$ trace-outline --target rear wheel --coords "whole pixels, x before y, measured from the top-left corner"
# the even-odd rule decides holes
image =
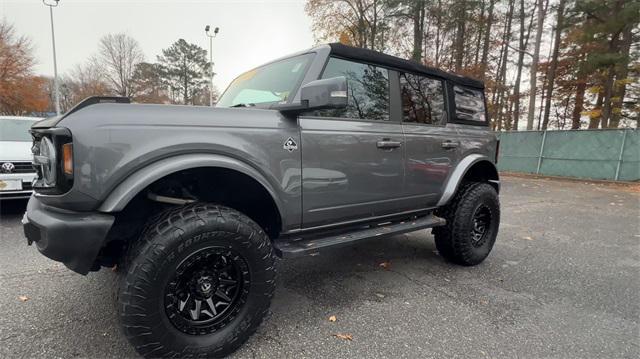
[[[150,223],[139,240],[130,249],[125,264],[126,272],[122,279],[119,292],[119,310],[124,333],[140,354],[147,357],[177,356],[182,357],[221,357],[233,352],[254,333],[268,310],[275,286],[274,258],[270,240],[258,225],[241,213],[225,207],[207,204],[194,204],[167,211]]]
[[[470,266],[481,263],[489,254],[493,247],[498,231],[500,219],[500,209],[498,196],[496,190],[488,183],[469,182],[462,185],[450,203],[446,206],[436,211],[436,214],[446,219],[447,225],[434,228],[433,232],[436,246],[440,254],[447,260],[461,265]]]

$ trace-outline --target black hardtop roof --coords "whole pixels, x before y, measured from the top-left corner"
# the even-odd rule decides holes
[[[338,43],[330,43],[331,53],[339,57],[357,60],[374,64],[385,66],[416,73],[420,73],[439,77],[461,85],[472,87],[480,89],[484,89],[484,82],[472,78],[466,77],[443,71],[439,69],[426,66],[414,61],[404,59],[368,49],[354,47]]]

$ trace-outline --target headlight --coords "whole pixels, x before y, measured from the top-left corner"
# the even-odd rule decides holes
[[[43,185],[46,187],[54,187],[56,184],[56,165],[57,161],[56,156],[56,151],[54,145],[50,139],[46,137],[42,137],[39,146],[39,154],[34,155],[34,162],[39,165],[40,165],[42,172]]]
[[[69,191],[73,185],[73,174],[74,170],[72,137],[70,129],[59,127],[39,129],[41,128],[32,129],[31,132],[34,140],[32,149],[33,155],[33,165],[37,173],[37,179],[33,182],[32,186],[37,195],[60,195]]]

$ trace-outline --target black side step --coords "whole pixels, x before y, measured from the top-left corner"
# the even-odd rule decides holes
[[[324,248],[348,245],[358,241],[376,237],[389,236],[440,226],[446,224],[446,220],[431,214],[419,218],[362,229],[345,233],[331,235],[326,237],[307,239],[301,238],[296,240],[286,241],[275,241],[274,245],[277,255],[283,258],[291,258],[315,254],[320,250]]]

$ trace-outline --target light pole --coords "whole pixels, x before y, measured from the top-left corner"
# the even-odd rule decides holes
[[[213,30],[213,34],[210,34],[210,25],[206,25],[205,30],[207,37],[209,37],[209,48],[210,62],[209,60],[211,74],[209,87],[209,105],[213,107],[213,80],[214,74],[213,70],[212,51],[212,41],[214,37],[218,34],[219,30],[218,26]]]
[[[60,116],[60,102],[59,87],[57,69],[56,51],[55,42],[54,26],[53,17],[53,7],[58,7],[59,0],[52,0],[55,2],[47,2],[47,0],[43,0],[44,5],[48,6],[50,10],[51,29],[52,39],[53,54],[54,70],[54,84],[55,102],[56,114]]]

